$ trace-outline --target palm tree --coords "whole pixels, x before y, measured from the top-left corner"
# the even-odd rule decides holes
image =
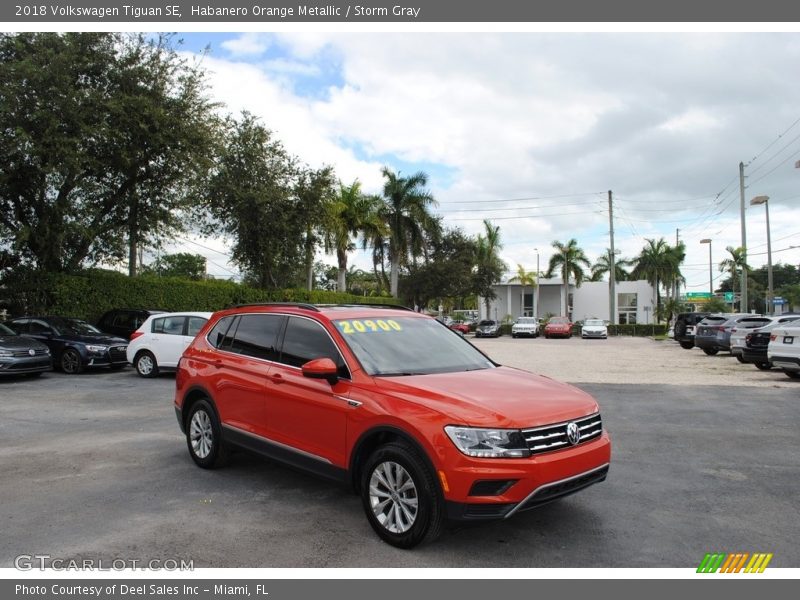
[[[423,252],[424,233],[434,231],[439,225],[430,212],[430,208],[436,206],[436,202],[431,194],[424,189],[427,184],[427,175],[422,171],[408,177],[400,177],[387,167],[383,167],[382,171],[385,181],[383,190],[384,204],[381,212],[384,220],[388,227],[388,256],[391,265],[390,278],[390,291],[393,296],[397,296],[399,272],[400,267],[410,253],[414,258]]]
[[[611,258],[611,249],[606,249],[605,253],[599,256],[596,262],[591,268],[591,281],[601,281],[606,274],[610,272]],[[633,261],[623,258],[615,258],[614,263],[615,281],[624,281],[628,279],[630,274],[625,268],[632,266]]]
[[[519,282],[521,285],[521,298],[520,311],[523,316],[524,314],[524,310],[525,286],[529,285],[535,288],[538,284],[537,279],[537,274],[532,271],[526,271],[522,265],[517,264],[517,274],[508,281],[511,282]]]
[[[727,246],[726,251],[732,256],[721,261],[719,265],[720,272],[727,272],[730,274],[732,281],[732,291],[736,293],[736,278],[737,272],[746,269],[747,269],[749,273],[750,268],[745,261],[745,252],[743,247],[737,247]],[[740,302],[740,311],[741,309],[741,300]]]
[[[658,319],[661,314],[660,310],[661,300],[660,287],[662,283],[668,279],[671,270],[670,265],[669,246],[663,237],[658,240],[647,238],[646,244],[634,260],[635,265],[631,275],[634,279],[644,279],[656,290],[656,314]]]
[[[486,218],[483,222],[484,226],[484,234],[479,234],[477,240],[477,262],[476,277],[478,294],[484,298],[487,318],[490,318],[490,301],[497,296],[493,286],[502,276],[506,269],[506,265],[499,256],[499,251],[503,248],[500,239],[500,227],[492,225],[491,221]]]
[[[580,287],[586,276],[584,268],[589,269],[591,265],[583,250],[577,246],[577,242],[573,237],[566,244],[556,241],[552,241],[552,247],[557,251],[550,258],[546,277],[551,277],[558,271],[562,278],[564,289],[564,316],[569,317],[569,277],[573,277],[576,287]]]
[[[360,181],[356,180],[348,187],[340,183],[336,197],[328,206],[324,240],[325,252],[336,252],[338,267],[338,280],[337,289],[342,292],[346,291],[346,281],[348,254],[356,248],[352,238],[360,234],[365,236],[381,228],[379,217],[380,199],[376,197],[362,194]]]

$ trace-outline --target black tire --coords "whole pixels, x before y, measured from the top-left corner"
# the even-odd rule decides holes
[[[441,535],[445,523],[444,505],[435,475],[416,449],[403,442],[390,442],[376,449],[368,458],[361,474],[360,487],[363,505],[368,521],[379,537],[389,544],[402,549],[410,549],[424,541],[433,541]],[[393,471],[393,481],[402,483],[399,493],[391,488],[391,482],[382,474]],[[416,501],[416,512],[413,514],[413,503],[406,504],[403,500]],[[406,489],[410,481],[411,489]],[[396,506],[405,509],[400,511]]]
[[[708,355],[712,356],[717,354],[719,350],[718,348],[703,348],[703,352]]]
[[[144,378],[152,378],[157,376],[159,372],[158,364],[154,355],[150,352],[146,350],[139,351],[134,359],[134,365],[138,375]]]
[[[78,374],[82,372],[84,368],[81,356],[79,352],[72,348],[67,348],[62,353],[59,360],[59,364],[62,371],[66,374]]]
[[[740,354],[736,354],[738,355],[735,355],[738,361],[739,362],[744,364],[745,362],[744,358]]]
[[[198,466],[208,469],[224,466],[229,456],[229,451],[222,439],[221,428],[215,411],[208,399],[201,399],[192,405],[186,419],[185,429],[186,433],[187,446],[191,457]]]
[[[768,362],[758,362],[754,365],[760,370],[765,370],[763,371],[771,370],[773,367],[772,363]]]
[[[692,341],[680,341],[679,343],[681,347],[681,348],[686,349],[688,350],[693,348],[694,346],[694,342]]]
[[[787,376],[792,379],[800,379],[800,372],[796,371],[784,370],[786,371],[784,371]]]
[[[512,333],[511,335],[512,339],[514,339],[518,336],[516,334]]]

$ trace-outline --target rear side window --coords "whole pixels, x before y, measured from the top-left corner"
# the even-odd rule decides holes
[[[138,319],[136,314],[131,312],[121,312],[114,317],[113,326],[125,328],[131,328],[135,329],[139,327],[142,321]]]
[[[294,317],[289,317],[281,351],[280,362],[295,367],[300,367],[307,362],[319,358],[330,358],[339,368],[339,375],[346,378],[350,377],[340,353],[330,336],[321,325],[309,319]]]
[[[761,327],[770,323],[772,320],[765,318],[748,318],[741,320],[738,324],[745,328],[754,328]]]
[[[184,327],[187,318],[183,316],[173,316],[154,319],[152,325],[152,332],[170,335],[183,335]]]
[[[208,342],[213,346],[217,348],[223,348],[230,345],[231,339],[227,335],[228,331],[231,327],[231,325],[234,320],[235,316],[228,316],[219,320],[207,335]]]
[[[278,360],[277,345],[278,336],[285,317],[281,315],[265,314],[251,314],[241,316],[230,350],[240,354],[257,358],[274,361]]]
[[[207,319],[200,317],[193,316],[188,318],[188,326],[186,335],[194,337],[200,331],[207,321]]]

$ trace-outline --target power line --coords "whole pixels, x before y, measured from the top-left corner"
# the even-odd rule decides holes
[[[605,192],[587,192],[583,193],[542,196],[536,196],[508,199],[480,200],[447,201],[438,203],[441,204],[460,204],[483,203],[492,203],[513,202],[548,199],[553,199],[599,195]]]
[[[767,177],[790,160],[800,156],[800,152],[790,155],[778,164],[772,169],[763,175],[756,179],[752,181],[748,182],[748,188]]]
[[[539,206],[507,207],[496,208],[458,209],[447,209],[452,214],[466,212],[485,212],[508,211],[512,210],[516,211],[525,210],[533,210],[537,209],[567,206],[576,206],[581,205],[600,204],[599,199],[587,202],[567,203],[552,204]]]
[[[776,143],[787,133],[799,123],[800,123],[800,118],[796,120],[774,140],[763,149],[744,166],[749,166],[754,162],[759,159],[760,156]]]

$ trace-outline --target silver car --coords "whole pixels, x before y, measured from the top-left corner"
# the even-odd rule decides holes
[[[0,375],[12,375],[27,374],[38,377],[42,372],[53,371],[52,358],[49,348],[42,343],[32,338],[17,335],[14,331],[0,323]]]

